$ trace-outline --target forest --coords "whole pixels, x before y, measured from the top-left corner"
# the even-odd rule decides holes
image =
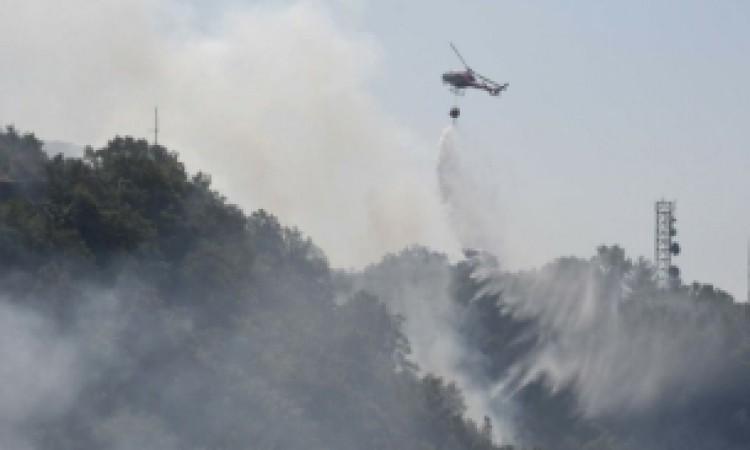
[[[3,326],[0,440],[5,448],[32,449],[443,449],[742,449],[750,443],[750,315],[725,292],[706,283],[679,284],[667,292],[656,289],[651,265],[644,259],[631,260],[618,245],[600,246],[590,259],[563,257],[533,271],[507,272],[493,256],[473,249],[457,262],[438,251],[414,245],[358,271],[331,268],[323,251],[300,230],[280,223],[270,210],[244,212],[212,188],[210,174],[187,172],[177,153],[141,139],[117,136],[101,149],[87,148],[81,158],[47,154],[40,139],[8,126],[0,135],[0,322]],[[471,418],[465,392],[446,374],[428,372],[415,356],[420,345],[409,295],[443,296],[447,330],[470,354],[458,367],[486,397],[487,415]]]

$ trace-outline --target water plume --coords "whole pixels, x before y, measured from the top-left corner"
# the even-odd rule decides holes
[[[442,133],[439,143],[439,159],[437,171],[440,193],[448,221],[455,236],[464,249],[478,249],[499,253],[502,248],[502,221],[493,208],[498,202],[498,193],[490,190],[494,184],[491,177],[500,175],[484,172],[480,161],[464,148],[461,133],[456,125],[449,125]]]

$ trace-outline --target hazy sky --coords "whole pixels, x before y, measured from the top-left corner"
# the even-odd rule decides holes
[[[686,281],[714,282],[744,300],[747,238],[750,233],[748,133],[745,126],[750,118],[750,3],[735,1],[576,1],[255,1],[193,2],[173,0],[38,1],[0,0],[3,11],[14,11],[0,18],[0,55],[6,68],[0,76],[0,122],[13,123],[46,139],[100,145],[115,133],[147,135],[154,103],[162,109],[162,142],[180,152],[190,168],[205,168],[231,199],[247,209],[265,207],[306,231],[328,252],[334,265],[359,265],[414,241],[456,252],[457,245],[446,226],[434,191],[437,144],[453,99],[440,82],[441,71],[461,68],[447,44],[454,40],[474,69],[511,87],[500,99],[472,92],[460,99],[462,149],[482,164],[487,189],[498,196],[488,207],[501,230],[505,263],[511,267],[530,267],[562,255],[590,256],[599,243],[621,243],[631,256],[653,256],[653,201],[662,197],[676,200],[681,255],[677,260]]]
[[[399,2],[388,0],[371,4],[366,26],[379,38],[385,49],[384,74],[377,88],[380,99],[406,124],[427,136],[443,122],[451,99],[436,92],[436,71],[460,67],[445,43],[453,39],[475,69],[490,77],[511,83],[509,91],[499,100],[472,93],[460,100],[464,112],[459,124],[493,164],[507,165],[516,186],[510,202],[512,237],[522,239],[527,253],[520,258],[522,264],[536,264],[558,254],[589,255],[597,243],[622,243],[631,255],[653,255],[653,202],[660,197],[677,200],[678,233],[684,252],[677,260],[687,282],[695,279],[716,283],[745,299],[746,244],[750,228],[750,133],[750,59],[750,6],[747,2],[663,1],[604,2],[596,1]]]

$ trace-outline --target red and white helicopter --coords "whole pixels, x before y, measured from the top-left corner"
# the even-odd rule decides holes
[[[452,92],[457,95],[463,95],[465,88],[472,88],[486,91],[493,96],[497,96],[509,87],[509,83],[500,84],[476,72],[468,66],[464,59],[453,43],[449,44],[459,59],[466,68],[462,71],[450,71],[443,74],[442,77],[443,83],[449,85]],[[450,116],[455,119],[460,115],[460,109],[455,105],[450,112]]]

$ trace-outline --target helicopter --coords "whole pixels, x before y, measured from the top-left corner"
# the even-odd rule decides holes
[[[450,71],[443,74],[442,79],[443,83],[449,85],[452,92],[457,95],[463,95],[465,88],[471,88],[478,89],[487,91],[491,96],[497,96],[509,87],[509,83],[500,84],[476,72],[469,66],[453,43],[449,44],[456,55],[465,67],[466,70],[460,71]],[[460,114],[460,109],[455,105],[450,111],[450,116],[455,120]]]

